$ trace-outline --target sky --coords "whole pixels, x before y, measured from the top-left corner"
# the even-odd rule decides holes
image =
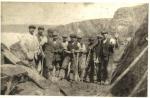
[[[22,3],[16,2],[11,3],[9,2],[2,2],[1,6],[2,14],[2,25],[5,24],[33,24],[52,25],[61,25],[68,24],[68,23],[80,21],[92,19],[107,18],[112,18],[116,10],[121,7],[129,7],[138,5],[142,5],[138,3],[62,3],[47,3],[41,2],[43,3],[35,2],[37,3],[26,2]]]

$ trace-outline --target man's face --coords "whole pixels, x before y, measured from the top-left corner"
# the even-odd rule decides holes
[[[80,41],[83,39],[79,38],[77,40],[78,42],[82,42]]]
[[[43,35],[44,30],[40,29],[39,28],[38,33],[39,35]]]
[[[63,38],[64,43],[66,40],[67,42],[67,38]]]
[[[72,38],[71,36],[71,41],[75,42],[76,40],[76,38]]]
[[[48,32],[48,36],[51,36],[49,37],[53,36],[53,32]]]
[[[56,41],[57,39],[57,37],[54,37],[53,40]]]
[[[29,28],[29,31],[32,35],[34,33],[35,29],[33,28]]]
[[[103,36],[105,39],[108,38],[108,34],[106,33],[104,34],[103,35]]]

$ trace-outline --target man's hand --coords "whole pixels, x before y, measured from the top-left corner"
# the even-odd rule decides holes
[[[68,53],[72,53],[70,51],[64,50],[64,52]]]
[[[70,51],[73,53],[76,51],[73,49]]]

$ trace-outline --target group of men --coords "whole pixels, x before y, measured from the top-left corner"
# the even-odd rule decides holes
[[[49,29],[47,31],[47,35],[44,34],[45,30],[43,26],[39,26],[37,30],[38,30],[36,34],[35,32],[36,28],[34,25],[30,25],[29,28],[29,33],[25,36],[22,38],[21,45],[25,54],[26,54],[26,58],[29,62],[30,67],[32,67],[36,68],[38,72],[46,78],[49,79],[53,79],[51,78],[56,77],[59,79],[66,79],[70,81],[79,81],[92,82],[96,82],[102,84],[108,84],[108,75],[107,68],[109,60],[109,56],[113,53],[113,46],[110,42],[110,40],[108,36],[108,32],[102,32],[98,35],[94,37],[89,37],[88,40],[88,44],[85,44],[82,36],[74,34],[70,34],[70,36],[68,36],[64,34],[61,38],[55,30]]]

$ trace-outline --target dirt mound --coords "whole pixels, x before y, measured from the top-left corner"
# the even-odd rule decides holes
[[[140,27],[136,32],[135,35],[130,42],[124,52],[124,53],[121,58],[117,67],[116,71],[114,72],[112,82],[132,63],[132,61],[136,59],[136,58],[143,50],[148,44],[147,40],[146,40],[148,36],[148,15],[144,20],[142,25]],[[147,69],[148,61],[148,50],[140,59],[132,69],[126,74],[116,86],[111,90],[113,95],[118,96],[128,96],[131,92],[133,89],[141,79],[144,73]],[[138,89],[134,95],[135,96],[146,96],[147,94],[147,80],[145,80],[142,86]],[[140,91],[142,89],[144,90]],[[144,89],[142,88],[146,88]]]

